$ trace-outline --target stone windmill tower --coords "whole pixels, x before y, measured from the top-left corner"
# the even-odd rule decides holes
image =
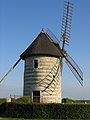
[[[27,49],[22,53],[20,57],[25,61],[24,76],[24,84],[23,95],[25,96],[29,96],[31,97],[33,102],[37,102],[50,103],[60,103],[61,101],[61,73],[60,64],[60,60],[59,60],[61,56],[62,56],[60,51],[57,46],[48,36],[44,31],[43,28],[41,32],[37,37]]]
[[[51,33],[51,34],[47,32],[46,34],[43,29],[37,37],[25,51],[21,54],[19,59],[12,67],[7,73],[1,80],[0,82],[2,82],[6,77],[15,67],[19,62],[21,59],[25,61],[24,76],[24,82],[23,95],[26,96],[30,96],[32,100],[32,102],[37,103],[61,103],[61,79],[62,75],[63,59],[64,58],[68,66],[77,79],[80,83],[82,86],[83,84],[83,73],[75,62],[70,56],[65,49],[65,44],[69,44],[70,38],[71,23],[72,19],[72,14],[73,4],[68,2],[64,2],[64,10],[62,26],[61,35],[62,46],[60,48],[60,44],[57,42],[55,42],[56,37]]]

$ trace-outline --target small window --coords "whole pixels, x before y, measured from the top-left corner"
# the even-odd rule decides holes
[[[34,68],[38,68],[38,60],[34,60]]]

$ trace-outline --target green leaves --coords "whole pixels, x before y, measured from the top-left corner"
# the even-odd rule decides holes
[[[4,103],[6,104],[1,104],[0,107],[1,112],[3,108],[3,112],[5,112],[6,116],[10,117],[21,118],[33,118],[31,119],[35,118],[38,119],[36,118],[51,119],[90,119],[90,104],[26,104],[10,103]]]

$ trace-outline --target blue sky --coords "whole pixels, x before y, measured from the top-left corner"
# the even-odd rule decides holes
[[[62,21],[63,5],[63,0],[0,0],[0,80],[5,74],[18,59],[20,55],[27,47],[37,36],[40,32],[43,26],[45,30],[48,28],[56,35],[58,39],[60,39],[61,25]],[[84,85],[82,88],[80,85],[69,69],[65,63],[63,67],[62,89],[62,97],[66,97],[74,99],[90,99],[90,36],[90,5],[90,0],[72,0],[70,1],[74,3],[74,9],[72,25],[70,45],[65,47],[67,48],[66,49],[73,59],[75,60],[82,70],[84,74]],[[23,92],[23,81],[24,65],[24,61],[21,61],[14,70],[6,79],[0,86],[0,97],[9,97],[11,93],[11,95],[19,95],[21,96]]]

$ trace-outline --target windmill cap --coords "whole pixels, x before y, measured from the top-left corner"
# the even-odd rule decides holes
[[[48,56],[59,57],[63,55],[61,55],[61,51],[60,47],[56,47],[58,46],[52,41],[50,39],[47,35],[47,34],[42,31],[44,31],[43,28],[41,32],[37,37],[29,46],[24,52],[20,55],[21,59],[25,60],[25,58],[32,56],[42,55],[44,56]]]

